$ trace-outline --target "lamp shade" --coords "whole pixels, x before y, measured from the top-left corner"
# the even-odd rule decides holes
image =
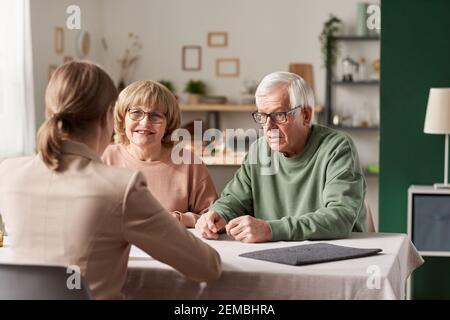
[[[424,132],[430,134],[450,134],[450,88],[431,88],[429,94],[426,115],[424,128]]]

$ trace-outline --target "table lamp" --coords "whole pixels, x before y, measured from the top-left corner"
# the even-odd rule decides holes
[[[444,184],[434,184],[434,188],[450,188],[448,181],[448,154],[450,127],[450,88],[431,88],[429,94],[426,115],[424,129],[424,133],[431,134],[445,134],[445,155],[444,178]]]

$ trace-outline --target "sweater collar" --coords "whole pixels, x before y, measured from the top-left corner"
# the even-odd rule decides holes
[[[101,162],[101,160],[99,156],[90,148],[85,144],[73,141],[74,140],[64,140],[62,143],[62,153],[66,154],[70,154],[79,156],[96,161]]]
[[[288,164],[300,164],[305,163],[309,161],[316,151],[320,143],[320,137],[322,129],[321,125],[312,124],[310,135],[306,144],[303,150],[296,155],[292,157],[285,157],[282,153],[278,152],[280,158]]]

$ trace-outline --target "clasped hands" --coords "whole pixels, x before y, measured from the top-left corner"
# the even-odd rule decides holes
[[[263,220],[255,218],[249,215],[241,216],[231,220],[227,224],[224,218],[214,211],[210,211],[200,216],[195,226],[196,229],[203,238],[208,239],[217,240],[219,237],[219,231],[225,227],[227,234],[236,240],[247,243],[254,243],[271,241],[272,237],[272,232],[269,223]]]

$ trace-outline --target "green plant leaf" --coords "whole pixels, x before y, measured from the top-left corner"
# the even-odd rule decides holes
[[[197,94],[204,95],[206,92],[206,85],[203,81],[199,80],[194,80],[190,79],[186,84],[185,88],[185,92],[187,92],[193,94]]]
[[[335,38],[336,34],[340,31],[341,25],[341,20],[333,15],[330,15],[330,18],[324,23],[324,27],[319,37],[321,45],[321,50],[323,62],[325,67],[330,68],[334,66],[336,62],[338,53],[338,47],[336,42],[334,38]]]

